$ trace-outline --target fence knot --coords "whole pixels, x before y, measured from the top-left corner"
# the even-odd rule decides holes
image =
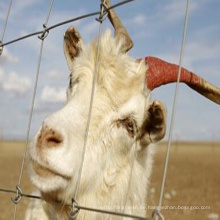
[[[16,191],[17,189],[16,196],[15,198],[11,198],[11,199],[14,204],[18,204],[22,197],[22,191],[20,187],[18,186],[16,186]]]
[[[165,220],[164,216],[160,213],[160,210],[156,209],[155,209],[152,214],[152,219],[155,220]]]
[[[3,44],[1,40],[0,42],[0,56],[2,54],[3,50]]]
[[[78,213],[80,209],[78,207],[78,202],[74,199],[72,199],[72,207],[69,215],[70,219],[75,219],[76,218]]]
[[[49,32],[48,28],[47,28],[46,24],[43,24],[44,31],[43,32],[40,36],[37,37],[42,40],[43,40],[48,36]]]
[[[108,15],[108,8],[106,4],[105,5],[105,1],[101,3],[100,6],[100,13],[99,18],[96,18],[96,22],[97,21],[101,23],[105,20]]]

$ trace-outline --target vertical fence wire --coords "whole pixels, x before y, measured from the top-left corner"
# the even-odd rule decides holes
[[[92,83],[92,88],[90,100],[88,117],[87,122],[85,134],[83,149],[81,161],[79,173],[77,181],[75,190],[74,197],[73,196],[74,201],[77,201],[77,197],[80,185],[82,174],[83,167],[85,156],[86,149],[87,145],[88,138],[90,125],[92,113],[92,110],[94,99],[95,88],[96,78],[98,70],[98,66],[100,50],[101,39],[102,31],[102,21],[100,21],[99,28],[98,41],[97,46],[97,50],[96,57],[95,66]],[[74,212],[73,207],[72,205],[72,212]]]
[[[7,12],[5,21],[1,37],[0,44],[2,44],[4,39],[5,34],[8,22],[9,16],[10,14],[13,1],[14,0],[11,0],[8,7],[8,11]],[[0,56],[1,54],[3,49],[3,46],[0,45],[1,49],[0,47],[1,52],[0,50]],[[1,56],[0,57],[0,66],[1,64]]]
[[[184,27],[182,40],[181,49],[179,61],[178,77],[176,85],[175,90],[173,105],[171,118],[171,122],[169,130],[169,134],[168,141],[166,157],[165,162],[163,175],[161,187],[160,196],[158,204],[159,210],[157,211],[160,211],[160,208],[162,204],[162,202],[164,191],[165,184],[167,171],[168,167],[169,158],[171,143],[172,138],[175,118],[177,106],[177,102],[179,91],[179,86],[181,73],[183,58],[184,51],[186,38],[187,32],[188,23],[189,9],[189,0],[187,0],[185,15]]]
[[[127,191],[123,206],[124,208],[123,213],[125,213],[127,201],[128,200],[128,196],[129,190],[131,186],[131,182],[133,171],[134,166],[135,162],[135,159],[137,155],[136,150],[137,152],[137,144],[135,141],[134,146],[132,149],[133,150],[132,155],[132,162],[130,170],[128,182],[127,187]],[[134,139],[135,140],[137,138],[135,134]]]
[[[48,31],[47,25],[53,5],[53,0],[52,0],[50,6],[47,16],[46,20],[43,26],[44,27],[44,31],[42,31],[42,35],[39,37],[42,41],[41,43],[39,56],[37,70],[35,81],[34,89],[31,106],[29,115],[28,126],[27,130],[25,148],[23,154],[22,162],[21,167],[18,183],[16,189],[17,187],[17,197],[15,197],[14,201],[15,205],[14,212],[14,219],[16,219],[17,207],[17,205],[20,200],[22,195],[26,195],[24,194],[23,194],[20,188],[21,181],[22,179],[25,161],[29,140],[31,124],[34,106],[35,98],[37,90],[37,87],[40,70],[41,63],[43,51],[44,40],[47,35],[49,30]],[[89,117],[85,141],[85,147],[86,149],[86,144],[88,136],[90,122],[92,110],[93,101],[95,86],[95,77],[94,76],[93,80],[93,84],[91,98],[90,104]],[[97,71],[98,67],[99,49],[101,36],[102,28],[102,21],[104,20],[100,20],[99,37],[97,48],[97,56],[95,70],[95,76]],[[80,173],[80,177],[78,182],[78,186],[76,191],[76,195],[77,197],[78,188],[80,183],[81,175]],[[134,162],[132,164],[130,178],[131,178],[133,167]],[[84,150],[82,164],[83,166],[83,162],[85,154],[85,149]],[[8,20],[10,9],[9,11],[7,15],[7,20]],[[126,3],[130,2],[131,0],[127,1],[123,1]],[[4,30],[3,35],[4,35],[6,27],[6,24]],[[19,200],[16,201],[18,202],[15,202],[18,197],[19,195]],[[11,8],[11,5],[13,0],[11,0],[10,8]],[[129,182],[128,187],[129,189],[130,183],[130,179]],[[115,213],[116,215],[120,215],[120,213]],[[134,155],[133,162],[135,158],[135,153]],[[134,215],[133,218],[137,218]],[[105,211],[102,212],[105,213]],[[129,217],[129,215],[126,216]],[[3,36],[2,38],[3,41]],[[82,168],[81,171],[82,173]]]
[[[7,26],[10,13],[13,1],[14,0],[11,0],[9,4],[9,5],[6,17],[3,29],[2,34],[1,41],[3,42],[6,30]]]
[[[20,187],[22,179],[25,161],[27,152],[30,134],[31,125],[34,107],[35,100],[37,89],[40,70],[41,65],[42,57],[43,52],[44,40],[47,35],[45,35],[46,33],[45,31],[39,38],[41,39],[41,43],[39,55],[37,68],[35,81],[33,94],[32,99],[31,106],[29,114],[28,126],[27,129],[26,140],[24,149],[23,154],[21,166],[17,188]],[[53,6],[54,0],[51,0],[50,5],[45,22],[43,26],[45,28],[49,20],[50,14]],[[18,197],[18,196],[22,196],[20,195],[18,195],[18,190],[17,193],[17,198],[16,196],[13,200],[15,204],[14,211],[14,220],[16,219],[17,208],[17,204],[16,201]]]
[[[128,192],[129,192],[131,185],[131,181],[133,173],[134,166],[136,157],[137,157],[137,142],[135,142],[135,145],[133,150],[134,152],[133,151],[133,156],[132,161],[131,168],[128,181],[127,192]],[[146,83],[146,76],[144,81],[143,88],[143,93],[145,97],[143,108],[143,117],[142,117],[144,120],[145,111],[147,102],[147,98],[148,98],[146,95],[147,89],[145,81]],[[125,208],[123,214],[125,211],[128,198],[128,194],[129,193],[127,193],[124,201],[124,206]],[[134,139],[135,141],[137,137],[135,135]]]
[[[172,136],[175,118],[176,111],[177,101],[179,90],[179,84],[182,65],[183,56],[187,31],[188,18],[189,10],[189,0],[187,0],[184,29],[182,43],[179,63],[178,78],[175,91],[171,121],[169,132],[169,136],[165,164],[162,183],[161,185],[161,189],[158,207],[161,207],[165,183],[168,164]],[[33,113],[35,98],[37,90],[38,79],[39,75],[43,51],[44,40],[48,33],[47,25],[53,5],[54,0],[51,0],[50,5],[45,22],[43,26],[44,27],[44,31],[41,37],[41,44],[39,56],[36,76],[33,95],[29,117],[27,132],[26,140],[21,167],[17,188],[20,186],[22,178],[25,161],[29,140],[31,124],[32,117]],[[102,22],[100,22],[98,42],[97,49],[97,54],[94,74],[93,79],[92,89],[90,103],[89,111],[89,115],[87,123],[85,138],[81,163],[79,176],[78,177],[75,194],[74,195],[74,199],[76,200],[80,184],[81,177],[83,168],[83,161],[84,161],[87,142],[90,124],[91,119],[93,102],[94,96],[95,87],[96,73],[98,70],[99,53],[100,47],[99,49],[101,35],[102,31]],[[5,33],[10,12],[13,0],[11,0],[9,6],[3,31],[1,41],[3,41]],[[134,152],[133,164],[132,162],[130,176],[128,184],[128,190],[129,190],[134,163],[135,154]],[[15,202],[14,216],[14,220],[16,219],[16,211],[17,205]],[[125,206],[127,201],[127,196],[125,200]],[[18,188],[17,189],[17,196],[18,194]]]

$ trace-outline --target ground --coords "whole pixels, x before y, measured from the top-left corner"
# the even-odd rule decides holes
[[[171,147],[170,158],[165,188],[165,192],[162,205],[162,213],[166,220],[202,220],[200,219],[215,220],[220,219],[220,143],[173,143]],[[2,142],[0,144],[0,188],[12,189],[15,190],[15,187],[18,181],[22,158],[24,143],[22,142]],[[166,151],[166,144],[161,144],[156,147],[158,147],[158,151],[155,157],[155,163],[149,191],[150,193],[146,207],[149,217],[153,210],[154,206],[157,206],[158,202],[163,170]],[[14,206],[10,198],[15,196],[14,195],[0,192],[0,220],[6,220],[13,219],[13,214]],[[25,166],[21,183],[21,187],[24,193],[32,193],[34,190],[28,178],[27,166]],[[25,211],[30,199],[26,198],[23,198],[17,206],[17,220],[23,220]],[[219,218],[210,218],[211,215],[215,216]]]

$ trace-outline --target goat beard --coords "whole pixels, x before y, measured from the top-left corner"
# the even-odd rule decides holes
[[[62,220],[69,219],[70,214],[71,210],[71,205],[70,201],[68,204],[67,202],[60,199],[59,198],[60,190],[56,190],[56,191],[45,192],[41,192],[41,198],[46,202],[43,206],[43,208],[46,214],[49,215],[49,219],[52,219],[50,218],[51,213],[56,213],[58,219],[64,219]]]

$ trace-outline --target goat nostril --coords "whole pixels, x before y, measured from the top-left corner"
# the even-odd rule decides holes
[[[49,137],[45,140],[49,143],[51,143],[60,144],[62,141],[62,139],[57,137],[51,136],[53,137]]]
[[[44,140],[43,141],[45,146],[49,147],[53,146],[57,146],[63,142],[63,140],[62,136],[58,133],[52,130],[48,130],[50,131],[47,131],[44,137]]]
[[[38,138],[38,147],[42,148],[43,147],[56,147],[60,145],[63,141],[63,138],[61,134],[56,131],[55,131],[52,129],[50,129],[46,126],[44,126],[41,131],[41,133]]]

